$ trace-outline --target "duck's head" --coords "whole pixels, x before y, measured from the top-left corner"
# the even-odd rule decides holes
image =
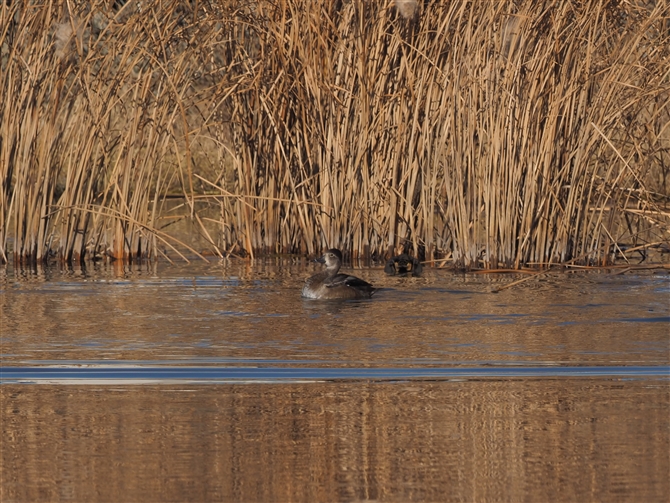
[[[320,257],[316,261],[326,265],[327,268],[338,267],[341,265],[343,257],[341,251],[334,248],[327,251]]]

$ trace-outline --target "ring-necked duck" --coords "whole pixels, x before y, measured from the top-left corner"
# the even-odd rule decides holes
[[[306,298],[315,299],[360,299],[369,298],[374,294],[377,289],[370,284],[363,280],[354,276],[338,273],[342,263],[342,253],[337,249],[330,249],[322,256],[315,260],[326,265],[326,270],[312,276],[306,280],[302,290],[302,296]]]
[[[396,275],[401,275],[410,274],[413,276],[419,276],[422,270],[422,265],[419,260],[404,253],[391,258],[386,262],[384,270],[387,274]]]

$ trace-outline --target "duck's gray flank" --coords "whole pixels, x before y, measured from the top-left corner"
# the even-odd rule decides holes
[[[342,253],[337,249],[333,248],[325,252],[317,261],[326,265],[325,270],[312,276],[306,280],[302,290],[302,296],[306,298],[315,299],[344,299],[362,299],[369,298],[378,290],[369,283],[357,277],[345,274],[338,273],[342,263]]]

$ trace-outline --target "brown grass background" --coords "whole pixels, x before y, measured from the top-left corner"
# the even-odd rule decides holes
[[[0,11],[0,260],[30,264],[54,258],[68,263],[93,258],[135,261],[160,255],[302,253],[315,254],[327,247],[341,247],[349,257],[380,258],[402,250],[464,268],[542,266],[560,263],[607,264],[637,248],[665,246],[669,241],[670,106],[670,5],[667,1],[527,0],[490,2],[281,0],[276,2],[208,1],[67,1],[1,3]],[[195,250],[167,224],[186,218],[197,228],[207,248]],[[184,204],[166,206],[176,196]]]

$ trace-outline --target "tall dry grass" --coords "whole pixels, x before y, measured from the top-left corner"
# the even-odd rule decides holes
[[[136,261],[156,255],[159,244],[173,248],[176,240],[160,230],[156,220],[169,187],[179,186],[191,205],[194,195],[189,136],[194,134],[188,115],[195,115],[202,99],[192,83],[202,76],[204,64],[185,48],[201,38],[205,43],[215,21],[193,23],[192,13],[183,9],[183,2],[142,3],[66,2],[13,2],[0,6],[0,44],[1,48],[0,115],[0,171],[3,181],[0,205],[0,257],[6,262],[8,243],[12,244],[14,259],[19,262],[44,261],[52,254],[64,261],[83,260],[86,254]]]
[[[670,173],[670,7],[666,1],[614,1],[392,2],[283,0],[279,2],[165,1],[137,2],[76,1],[2,4],[0,11],[0,176],[0,255],[5,261],[10,245],[16,260],[42,260],[52,253],[67,261],[98,254],[125,260],[153,256],[168,245],[177,251],[187,248],[162,227],[162,204],[167,194],[184,196],[184,216],[193,219],[215,254],[312,253],[335,245],[355,257],[381,256],[406,248],[429,259],[446,257],[461,268],[611,262],[624,245],[646,246],[669,241],[668,180]],[[219,218],[207,217],[202,208],[218,208]]]
[[[236,37],[237,61],[249,60],[248,92],[235,94],[236,115],[244,119],[234,123],[240,153],[236,160],[242,192],[266,197],[247,212],[246,249],[258,249],[269,243],[282,250],[315,252],[319,248],[338,245],[356,255],[381,254],[407,245],[430,258],[449,254],[456,265],[493,267],[566,262],[601,263],[612,260],[617,243],[668,239],[667,195],[670,80],[668,73],[670,5],[666,2],[436,2],[422,3],[415,14],[400,17],[392,4],[359,1],[259,3],[250,22],[256,37]]]

